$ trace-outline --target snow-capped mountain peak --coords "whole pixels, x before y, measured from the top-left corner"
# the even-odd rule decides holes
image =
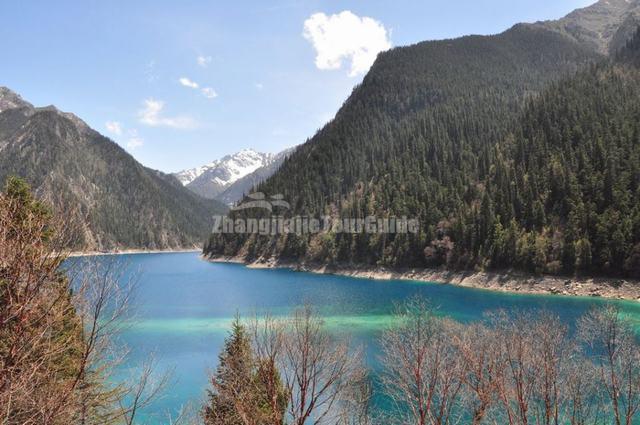
[[[193,181],[201,175],[207,170],[216,166],[216,162],[212,162],[212,163],[202,166],[194,168],[181,171],[173,174],[181,183],[185,186]]]
[[[196,192],[204,196],[212,198],[216,196],[229,186],[240,179],[271,163],[274,158],[273,154],[258,152],[252,149],[244,149],[234,154],[229,155],[205,165],[173,174],[183,185],[187,186]]]

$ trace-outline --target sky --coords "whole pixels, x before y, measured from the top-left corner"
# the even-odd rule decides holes
[[[595,0],[342,0],[254,0],[250,1],[88,0],[1,0],[0,5],[0,86],[7,86],[38,107],[52,104],[67,112],[73,112],[98,131],[114,140],[145,165],[168,173],[198,166],[248,147],[265,152],[277,152],[305,141],[333,116],[365,74],[379,51],[427,40],[450,38],[470,34],[496,34],[519,22],[556,19]]]

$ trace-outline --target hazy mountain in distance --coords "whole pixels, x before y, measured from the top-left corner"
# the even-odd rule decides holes
[[[62,112],[52,106],[38,109],[7,88],[0,87],[0,184],[4,184],[7,177],[13,175],[23,178],[31,185],[37,195],[50,203],[59,214],[74,214],[73,218],[81,224],[76,249],[105,250],[132,248],[159,249],[193,247],[200,244],[210,228],[213,214],[227,210],[225,206],[215,201],[203,199],[184,188],[173,176],[144,167],[118,145],[92,129],[75,115]]]
[[[242,196],[243,191],[249,189],[257,182],[261,182],[275,171],[287,155],[283,152],[278,154],[262,153],[249,148],[202,166],[174,173],[175,177],[183,183],[187,188],[203,197],[211,199],[226,199],[222,202],[232,204]],[[239,191],[241,195],[236,195]]]
[[[277,154],[271,156],[271,161],[262,167],[251,173],[239,179],[222,192],[216,199],[230,206],[238,202],[255,187],[259,184],[263,182],[275,173],[282,165],[285,160],[295,151],[296,147],[285,150]]]
[[[182,171],[174,174],[187,188],[205,198],[214,199],[232,184],[241,178],[253,172],[269,163],[273,159],[271,154],[260,153],[250,149],[246,149],[231,155],[229,155],[200,167]]]

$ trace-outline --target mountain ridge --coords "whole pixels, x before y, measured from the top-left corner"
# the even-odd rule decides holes
[[[244,149],[233,154],[227,155],[220,159],[211,162],[202,166],[177,172],[173,174],[183,185],[195,193],[209,199],[216,199],[230,205],[240,200],[243,194],[268,177],[277,169],[292,150],[291,148],[275,154],[258,152],[253,149]]]
[[[39,197],[45,199],[61,214],[73,214],[67,219],[79,223],[76,249],[105,250],[134,248],[161,249],[192,247],[200,244],[212,221],[212,215],[226,210],[223,205],[201,198],[185,189],[174,177],[143,166],[118,145],[91,128],[75,115],[60,111],[54,107],[35,107],[7,88],[1,88],[0,96],[0,183],[12,174],[25,179]]]
[[[265,165],[257,169],[253,172],[237,180],[226,188],[216,199],[230,206],[238,202],[254,188],[266,180],[279,169],[287,158],[295,151],[297,147],[293,147],[272,155],[271,160]]]
[[[606,55],[616,53],[634,33],[640,22],[640,0],[601,0],[591,5],[578,9],[558,20],[539,22],[533,24],[561,33]]]

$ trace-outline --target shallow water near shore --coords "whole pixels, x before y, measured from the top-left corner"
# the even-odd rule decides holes
[[[125,254],[114,257],[126,268],[126,275],[138,277],[134,308],[136,318],[126,329],[121,339],[131,349],[131,354],[114,379],[131,379],[139,365],[152,354],[157,358],[158,369],[173,370],[173,378],[170,386],[164,394],[143,412],[144,423],[158,424],[167,423],[169,414],[175,417],[180,408],[188,403],[199,403],[206,395],[208,372],[216,367],[218,353],[235,314],[245,315],[267,311],[274,315],[285,315],[304,303],[311,303],[322,313],[330,332],[351,334],[356,342],[365,345],[367,362],[371,368],[376,369],[378,351],[376,340],[382,330],[391,323],[394,306],[415,295],[428,299],[442,314],[462,322],[480,320],[485,313],[497,310],[533,312],[542,309],[552,312],[571,326],[592,306],[610,302],[616,303],[626,315],[640,326],[640,303],[631,301],[607,301],[595,298],[513,294],[430,283],[394,280],[374,280],[299,272],[283,269],[251,269],[239,264],[212,263],[202,260],[197,253],[156,253],[135,255]],[[103,257],[97,256],[68,260],[73,261],[92,261]]]

